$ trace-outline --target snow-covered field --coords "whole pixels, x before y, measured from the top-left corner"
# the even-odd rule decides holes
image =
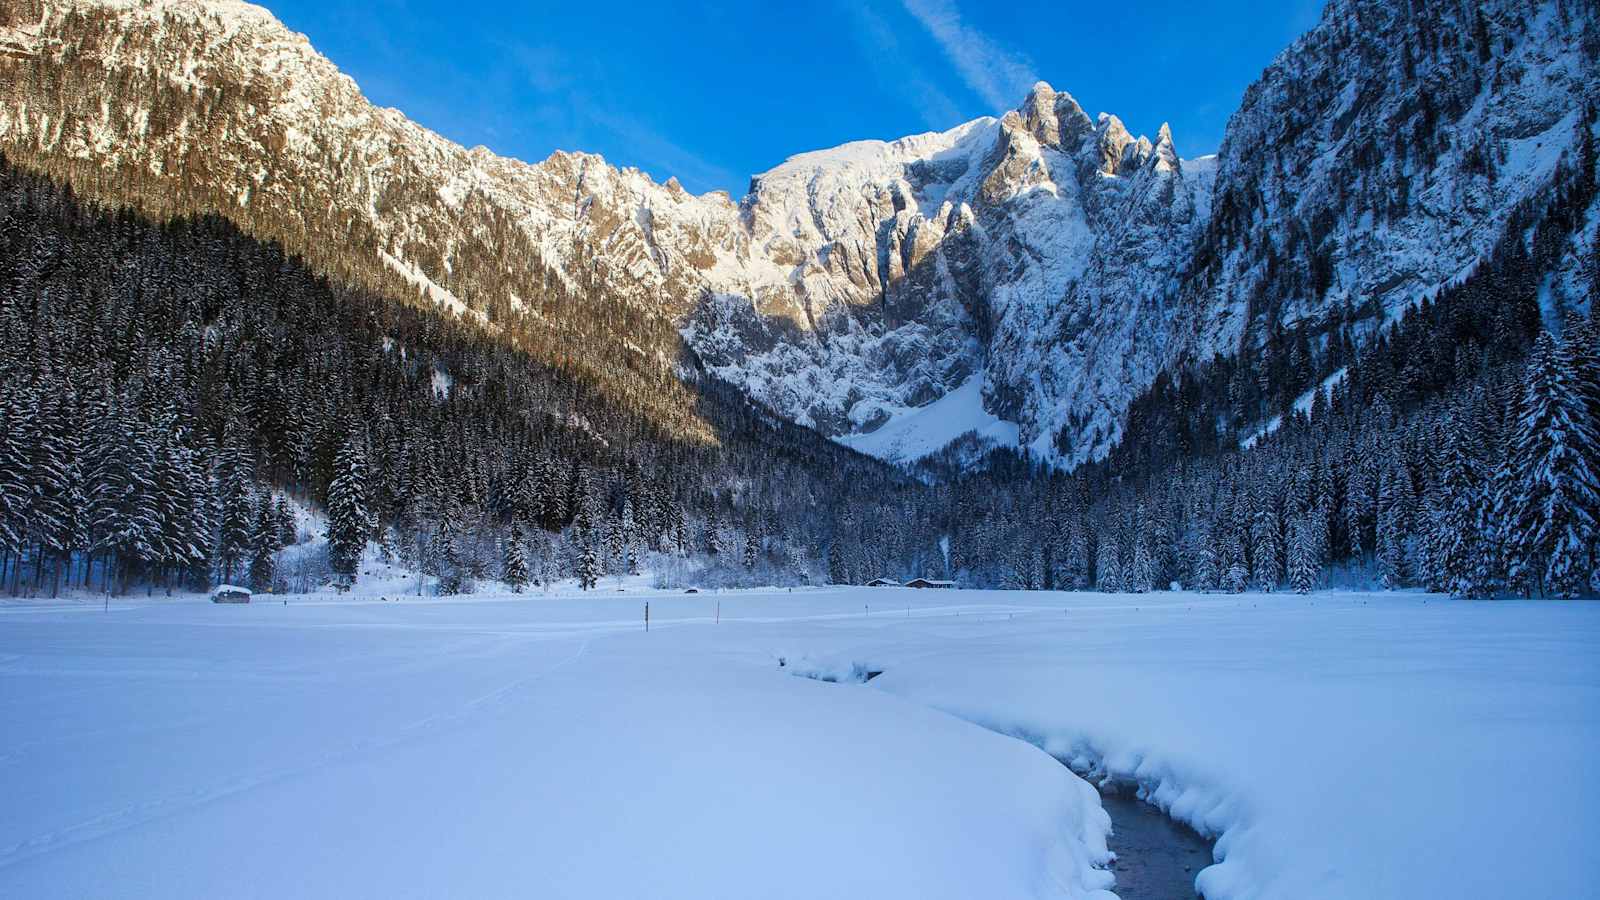
[[[1103,815],[1094,789],[1015,734],[1096,774],[1136,780],[1176,815],[1222,836],[1200,883],[1210,898],[1593,897],[1600,894],[1600,603],[1455,603],[1421,595],[1121,595],[853,589],[682,595],[639,591],[438,600],[310,597],[226,607],[195,600],[0,604],[0,897],[276,897],[1108,897]],[[846,678],[837,685],[792,674]]]

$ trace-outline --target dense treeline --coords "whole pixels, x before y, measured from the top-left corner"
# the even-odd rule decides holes
[[[264,587],[283,582],[278,550],[303,536],[296,509],[328,510],[333,521],[380,541],[386,553],[436,574],[445,590],[520,567],[532,580],[588,566],[593,574],[627,569],[645,552],[697,553],[745,570],[763,566],[788,579],[808,573],[845,489],[890,491],[899,474],[748,404],[736,390],[694,374],[663,389],[691,399],[664,423],[652,414],[660,397],[619,404],[616,398],[649,383],[635,373],[598,386],[590,375],[630,367],[629,355],[569,328],[567,354],[586,360],[581,369],[541,364],[518,340],[537,323],[505,321],[497,328],[331,284],[271,244],[251,240],[219,217],[179,218],[158,226],[134,214],[79,204],[68,189],[0,162],[0,579],[13,591],[55,591],[63,587],[194,586],[247,578]],[[351,575],[356,561],[333,545],[327,565]]]
[[[1013,586],[1146,591],[1170,585],[1213,590],[1292,588],[1301,592],[1334,584],[1422,586],[1466,596],[1517,595],[1570,596],[1599,589],[1595,546],[1600,540],[1600,328],[1593,318],[1569,323],[1561,340],[1541,331],[1522,362],[1494,362],[1502,348],[1465,358],[1460,378],[1441,394],[1413,401],[1394,373],[1413,345],[1433,335],[1426,309],[1407,319],[1394,338],[1363,354],[1339,382],[1252,447],[1182,462],[1150,478],[1126,478],[1104,464],[1075,475],[1017,479],[1014,473],[987,472],[950,486],[947,501],[961,527],[951,527],[951,568]],[[928,531],[942,533],[950,522],[929,520]]]

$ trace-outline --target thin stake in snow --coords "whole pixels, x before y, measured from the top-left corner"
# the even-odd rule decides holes
[[[647,633],[649,630],[649,603],[645,601],[644,608],[644,629]]]

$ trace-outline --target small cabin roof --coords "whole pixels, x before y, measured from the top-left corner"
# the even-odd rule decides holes
[[[213,591],[214,594],[230,593],[237,593],[247,595],[252,593],[249,589],[239,586],[223,584],[225,585],[218,585]]]
[[[954,586],[955,582],[950,580],[942,580],[918,577],[907,584],[924,584],[942,586]]]

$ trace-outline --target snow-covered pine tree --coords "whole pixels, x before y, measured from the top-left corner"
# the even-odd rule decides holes
[[[1522,386],[1512,384],[1509,379],[1492,379],[1487,386],[1484,401],[1472,425],[1473,433],[1481,436],[1486,483],[1477,530],[1485,551],[1479,555],[1474,578],[1490,597],[1512,587],[1507,572],[1510,558],[1512,508],[1516,499],[1512,484],[1515,477],[1514,444]]]
[[[1320,569],[1320,561],[1317,544],[1316,526],[1310,515],[1295,518],[1291,523],[1288,556],[1289,583],[1296,593],[1307,594],[1313,589]]]
[[[1151,539],[1146,536],[1136,539],[1133,559],[1129,573],[1127,589],[1135,593],[1145,593],[1154,590],[1157,578],[1155,557],[1151,549]]]
[[[624,496],[620,511],[620,520],[622,551],[627,571],[632,571],[635,552],[639,539],[639,531],[637,507],[634,501],[633,493],[643,487],[636,482],[630,481],[630,487]]]
[[[438,579],[436,593],[442,596],[451,596],[461,593],[466,577],[464,570],[460,543],[458,515],[454,501],[446,501],[443,506],[437,529],[428,549],[434,571]]]
[[[842,585],[850,583],[846,567],[842,542],[836,539],[828,552],[829,584]]]
[[[1511,472],[1503,487],[1511,493],[1504,503],[1508,581],[1528,595],[1536,591],[1566,598],[1585,591],[1593,569],[1590,562],[1598,527],[1595,510],[1600,508],[1600,480],[1590,464],[1597,439],[1583,403],[1573,386],[1574,365],[1570,354],[1546,331],[1536,341],[1526,368],[1520,414],[1512,445]]]
[[[157,522],[155,536],[157,571],[150,573],[152,580],[158,576],[170,590],[171,575],[188,561],[186,549],[192,501],[189,495],[188,473],[181,465],[178,457],[181,450],[170,431],[174,424],[164,416],[154,435],[157,445],[152,490]],[[248,541],[241,556],[241,563],[248,564]],[[253,509],[245,512],[253,522]]]
[[[103,414],[96,419],[88,444],[90,496],[88,522],[93,541],[91,552],[105,554],[102,567],[105,590],[124,591],[137,568],[154,556],[154,534],[158,526],[153,500],[154,452],[147,433],[133,416],[125,396],[106,399]]]
[[[192,587],[209,587],[215,561],[212,555],[217,528],[217,499],[213,489],[215,481],[207,445],[202,441],[193,445],[185,445],[183,449],[185,476],[190,486],[189,492],[192,503],[187,521],[189,554],[187,580]]]
[[[1567,355],[1570,360],[1571,382],[1573,391],[1592,424],[1600,421],[1600,308],[1593,308],[1586,320],[1573,315],[1569,316],[1564,328],[1563,343]]]
[[[1196,545],[1194,551],[1194,588],[1203,592],[1213,591],[1220,587],[1222,571],[1213,529],[1209,522],[1202,524],[1196,538]]]
[[[74,553],[81,554],[85,559],[84,571],[85,587],[89,573],[87,560],[90,543],[87,518],[89,503],[83,436],[76,422],[69,419],[67,426],[62,433],[63,451],[68,460],[64,473],[65,492],[62,498],[62,504],[65,514],[58,543],[62,549],[58,567],[67,567],[67,581],[70,588],[71,575],[70,568]],[[53,584],[52,597],[58,593],[58,587]],[[209,529],[203,535],[209,540]]]
[[[1108,593],[1116,593],[1124,590],[1123,572],[1119,557],[1119,549],[1115,539],[1109,536],[1101,539],[1097,551],[1096,564],[1097,590]]]
[[[722,551],[722,538],[721,527],[714,509],[707,514],[704,529],[704,540],[703,544],[704,552],[711,556],[716,556]]]
[[[35,567],[35,589],[42,592],[44,561],[51,561],[53,585],[58,585],[62,560],[68,559],[75,546],[72,533],[76,511],[72,507],[70,472],[77,462],[75,432],[65,418],[63,400],[59,390],[53,390],[41,399],[37,452],[33,454],[30,479],[33,495],[31,520],[39,553]]]
[[[1351,556],[1363,562],[1368,562],[1376,551],[1375,524],[1375,477],[1368,454],[1362,453],[1350,460],[1346,483],[1344,528]]]
[[[274,517],[278,533],[278,545],[280,549],[294,544],[298,541],[296,519],[286,496],[279,494],[274,505]]]
[[[0,588],[4,587],[9,578],[20,564],[20,555],[26,532],[23,512],[26,506],[27,491],[26,478],[28,455],[23,448],[21,424],[25,419],[19,392],[10,382],[0,381]]]
[[[511,587],[514,592],[520,593],[530,579],[525,547],[525,537],[520,522],[513,521],[504,544],[501,580]]]
[[[1229,593],[1241,593],[1249,587],[1249,569],[1246,563],[1243,549],[1244,537],[1242,531],[1236,528],[1230,528],[1228,538],[1224,546],[1223,588]]]
[[[624,571],[626,564],[626,546],[625,533],[622,522],[618,515],[607,516],[604,540],[605,559],[602,566],[602,570],[613,571]]]
[[[540,524],[545,529],[552,532],[560,530],[567,520],[566,496],[561,487],[554,462],[548,455],[540,456],[536,469],[536,481],[534,492],[537,498]]]
[[[1486,517],[1487,478],[1481,463],[1458,420],[1456,426],[1450,429],[1440,480],[1430,494],[1426,539],[1431,588],[1448,592],[1459,597],[1478,597],[1488,595],[1490,588],[1484,579],[1485,569],[1478,557],[1488,552],[1481,529]]]
[[[598,504],[596,500],[596,491],[587,468],[575,461],[570,481],[568,506],[573,516],[573,524],[587,537],[595,528],[598,517]]]
[[[254,591],[268,592],[273,589],[276,575],[276,559],[279,548],[279,528],[271,497],[263,495],[256,518],[248,570],[250,585]]]
[[[1276,505],[1264,487],[1258,496],[1251,522],[1252,552],[1251,556],[1253,581],[1258,590],[1269,593],[1280,583],[1283,566],[1278,517]]]
[[[529,463],[519,470],[511,485],[507,489],[507,501],[509,517],[515,521],[538,522],[540,515],[540,502],[537,489],[538,481],[536,465]]]
[[[1399,462],[1395,461],[1382,473],[1378,503],[1377,540],[1378,577],[1381,585],[1388,590],[1398,589],[1409,583],[1411,577],[1409,553],[1412,499],[1410,479]]]
[[[1600,296],[1591,299],[1589,317],[1580,321],[1574,316],[1564,335],[1565,349],[1571,361],[1571,381],[1575,395],[1587,414],[1587,439],[1578,449],[1587,470],[1600,482]],[[1600,593],[1600,531],[1596,531],[1590,543],[1589,565],[1593,590]],[[1600,523],[1600,504],[1590,509],[1591,518]],[[1600,269],[1600,260],[1591,264]],[[1600,243],[1600,234],[1595,240]]]
[[[595,540],[591,537],[580,537],[580,545],[577,563],[577,576],[582,590],[590,590],[596,587],[600,573],[599,556]]]
[[[230,420],[217,462],[218,485],[216,491],[220,502],[219,535],[215,556],[218,562],[218,578],[224,582],[235,582],[241,565],[249,556],[255,523],[254,518],[253,474],[250,469],[250,457],[244,445],[243,426],[235,420]]]
[[[328,522],[329,559],[333,570],[345,587],[354,581],[362,553],[372,532],[372,520],[368,509],[367,478],[365,454],[359,438],[352,434],[344,440],[334,460],[334,476],[329,488],[327,508]]]
[[[1087,588],[1087,575],[1089,566],[1087,541],[1084,528],[1079,521],[1068,522],[1062,545],[1062,558],[1059,565],[1058,576],[1058,587],[1075,590]]]

